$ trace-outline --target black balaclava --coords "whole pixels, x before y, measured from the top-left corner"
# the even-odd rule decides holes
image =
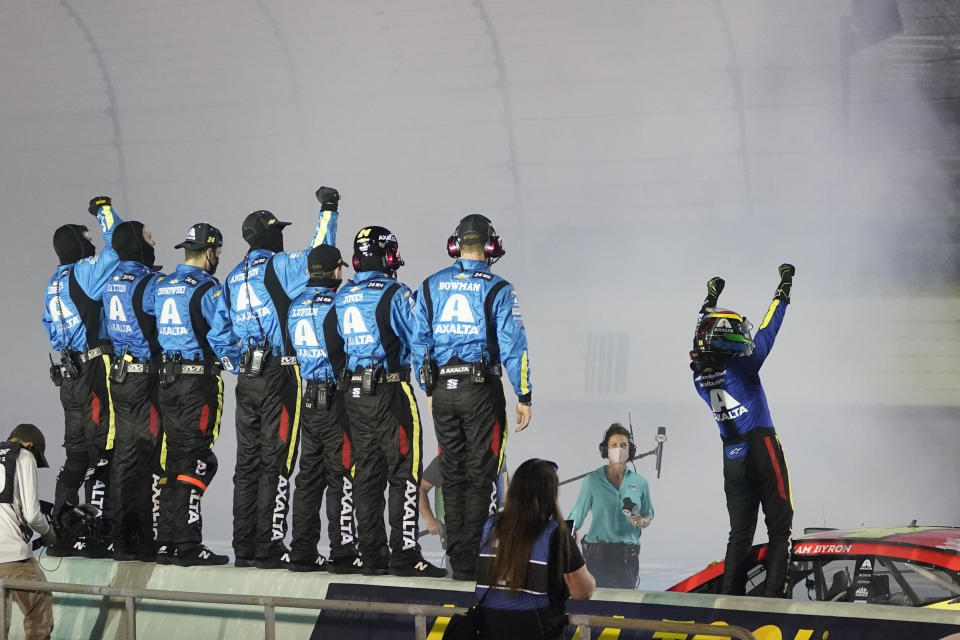
[[[143,234],[144,224],[138,221],[127,221],[120,224],[115,228],[112,239],[112,245],[121,260],[139,262],[153,269],[155,260],[155,248],[146,241]]]
[[[282,226],[271,226],[255,237],[249,244],[251,250],[262,249],[267,249],[276,253],[283,252],[283,243]]]
[[[210,267],[207,271],[210,275],[214,275],[217,270],[218,266],[220,262],[220,258],[216,256],[216,251],[215,247],[209,247],[208,245],[207,249],[212,250],[215,262],[212,262],[208,259],[208,262],[211,262],[210,266]]]
[[[85,238],[83,234],[87,229],[85,225],[67,224],[56,229],[53,238],[53,245],[61,265],[72,264],[82,259],[96,255],[96,250],[91,241]]]

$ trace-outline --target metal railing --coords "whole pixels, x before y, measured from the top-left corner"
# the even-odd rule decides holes
[[[687,633],[689,638],[695,635],[701,635],[719,639],[724,638],[735,638],[739,640],[757,640],[753,633],[744,628],[735,626],[722,626],[698,623],[653,620],[631,619],[578,614],[570,614],[568,618],[570,624],[579,626],[579,639],[589,640],[592,627],[628,629],[656,632],[678,633]]]
[[[432,605],[268,596],[264,595],[224,594],[197,592],[186,593],[160,590],[111,587],[107,586],[44,582],[0,578],[0,603],[6,600],[7,590],[43,591],[124,599],[125,605],[124,627],[126,640],[136,640],[136,600],[150,600],[212,604],[262,606],[264,610],[264,640],[276,640],[276,607],[316,610],[332,610],[414,616],[414,640],[427,640],[426,622],[428,617],[445,618],[457,613],[464,613],[467,608]],[[570,614],[569,622],[580,627],[580,638],[589,640],[591,627],[629,629],[711,635],[720,638],[728,637],[740,640],[756,640],[755,636],[745,628],[680,622],[618,618],[577,614]],[[5,607],[0,605],[0,630],[7,627]]]

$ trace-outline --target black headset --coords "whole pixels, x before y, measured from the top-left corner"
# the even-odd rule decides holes
[[[608,458],[608,442],[611,436],[616,434],[625,435],[628,439],[629,444],[628,455],[628,460],[632,460],[636,456],[637,448],[633,440],[632,434],[621,423],[614,423],[605,431],[603,439],[599,446],[599,450],[602,458]]]
[[[487,220],[487,232],[483,247],[484,255],[486,259],[495,261],[502,257],[505,253],[502,237],[498,235],[489,220]],[[447,253],[452,258],[459,258],[461,255],[460,243],[461,227],[463,220],[461,220],[461,224],[459,224],[453,235],[449,236],[447,243]]]

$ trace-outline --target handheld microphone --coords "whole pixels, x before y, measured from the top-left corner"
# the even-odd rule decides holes
[[[666,429],[665,426],[660,426],[657,431],[656,440],[657,441],[656,466],[657,478],[660,478],[664,444],[667,438],[665,433]]]

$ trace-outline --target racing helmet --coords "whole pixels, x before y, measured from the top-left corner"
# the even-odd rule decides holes
[[[754,347],[751,331],[753,327],[747,318],[733,311],[722,309],[708,309],[703,315],[697,324],[691,358],[696,360],[700,356],[748,356],[752,354]]]
[[[396,236],[386,228],[379,226],[370,226],[362,229],[358,232],[354,240],[354,249],[352,263],[355,271],[374,270],[380,270],[388,272],[394,272],[405,263],[398,252],[398,242]]]

